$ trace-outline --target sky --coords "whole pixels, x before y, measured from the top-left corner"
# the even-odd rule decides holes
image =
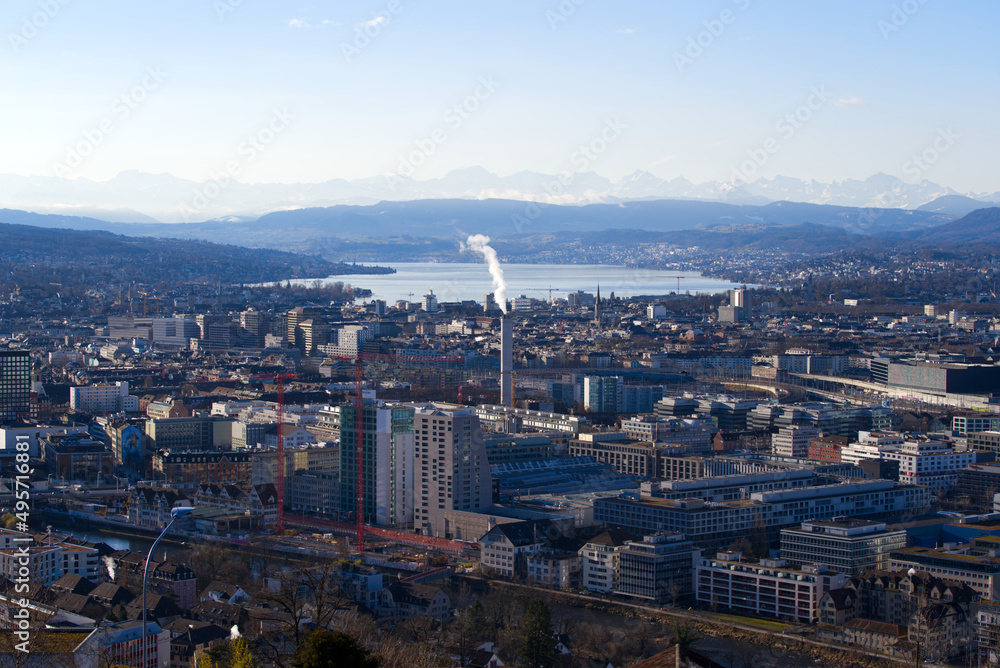
[[[697,183],[782,175],[827,182],[885,172],[911,183],[926,179],[966,192],[1000,191],[994,160],[1000,151],[996,119],[1000,92],[1000,43],[994,38],[1000,7],[995,0],[845,0],[819,3],[796,0],[570,0],[265,2],[261,0],[173,0],[165,2],[50,0],[7,0],[0,11],[0,91],[0,173],[106,180],[127,169],[203,181],[232,167],[239,181],[293,183],[405,174],[419,180],[441,177],[452,170],[478,165],[503,176],[526,170],[548,173],[590,170],[615,180],[642,169],[664,178],[685,177]]]

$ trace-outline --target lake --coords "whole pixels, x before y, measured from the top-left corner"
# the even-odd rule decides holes
[[[643,269],[605,265],[504,264],[503,269],[508,288],[507,299],[523,295],[537,299],[558,298],[579,290],[594,294],[600,285],[601,296],[630,297],[640,295],[663,295],[677,290],[679,275],[681,292],[717,293],[740,286],[726,281],[706,278],[698,273]],[[441,303],[474,300],[481,303],[485,294],[493,291],[490,274],[485,263],[391,263],[396,274],[335,276],[327,278],[327,282],[339,281],[373,291],[373,298],[386,300],[390,305],[399,300],[417,301],[431,289]],[[316,279],[302,279],[291,283],[311,283]]]

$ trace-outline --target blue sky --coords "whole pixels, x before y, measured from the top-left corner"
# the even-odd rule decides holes
[[[1,11],[0,76],[5,103],[0,106],[0,174],[50,174],[106,179],[130,169],[202,180],[240,158],[242,181],[309,182],[379,176],[400,169],[400,161],[421,145],[428,149],[412,175],[421,180],[477,164],[505,176],[525,169],[549,173],[575,169],[573,156],[615,118],[624,128],[586,168],[614,179],[644,169],[664,178],[686,177],[694,181],[729,180],[749,158],[767,155],[747,176],[789,176],[826,181],[888,173],[912,181],[922,177],[964,191],[1000,191],[994,160],[1000,149],[996,119],[1000,89],[1000,48],[994,34],[1000,9],[995,0],[844,0],[834,3],[750,0],[714,0],[706,2],[577,0],[465,2],[414,0],[297,3],[250,0],[174,0],[168,3],[61,0],[8,0]],[[242,159],[250,136],[267,139],[251,160]],[[911,157],[925,152],[934,159],[914,170]],[[74,146],[89,153],[70,168]],[[269,133],[276,111],[288,121]],[[370,39],[355,41],[367,21]],[[801,120],[791,125],[781,119],[798,112]],[[942,131],[952,139],[933,148]]]

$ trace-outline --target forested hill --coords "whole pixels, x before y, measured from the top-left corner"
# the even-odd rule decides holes
[[[171,283],[194,282],[251,283],[282,280],[291,277],[324,277],[336,274],[383,273],[388,270],[325,261],[320,257],[266,249],[258,249],[199,241],[123,236],[101,231],[83,231],[4,224],[0,221],[0,282],[20,279],[22,285],[44,279],[64,284],[93,285],[103,282],[140,281],[147,283],[166,281]]]

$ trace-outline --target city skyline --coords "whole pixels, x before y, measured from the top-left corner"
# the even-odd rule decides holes
[[[169,13],[115,2],[81,11],[69,2],[15,2],[6,13],[8,55],[0,69],[14,103],[1,110],[6,151],[0,157],[0,174],[56,176],[103,181],[132,170],[204,182],[223,171],[240,183],[317,183],[332,179],[405,176],[427,181],[475,165],[497,174],[594,172],[616,181],[640,169],[664,179],[728,182],[782,176],[826,182],[888,174],[910,184],[929,179],[963,193],[1000,191],[988,168],[1000,144],[990,111],[996,106],[996,52],[986,32],[997,9],[983,1],[941,5],[921,2],[841,3],[830,9],[734,0],[711,7],[643,1],[612,7],[596,2],[507,3],[501,8],[470,7],[450,2],[427,7],[396,0],[346,7],[327,2],[271,7],[231,0],[174,3]]]

